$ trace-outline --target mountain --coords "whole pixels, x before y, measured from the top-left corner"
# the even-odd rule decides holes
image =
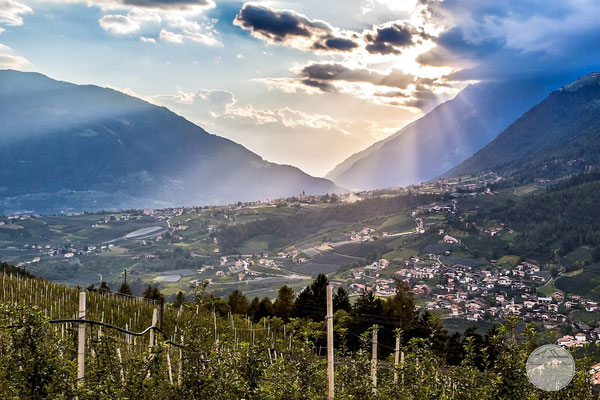
[[[600,73],[591,73],[562,88],[553,92],[539,104],[529,110],[513,123],[489,144],[446,174],[446,176],[455,176],[493,170],[503,174],[509,174],[519,181],[526,181],[535,178],[553,178],[584,170],[588,167],[600,165]]]
[[[437,177],[462,161],[487,144],[498,134],[529,108],[544,98],[554,86],[548,81],[512,81],[483,83],[466,87],[453,99],[441,104],[424,116],[389,137],[350,157],[332,170],[325,177],[346,188],[364,190],[417,183]]]
[[[204,204],[222,204],[295,195],[304,191],[309,194],[322,194],[342,191],[327,179],[312,177],[294,167],[270,163],[240,145],[229,140],[212,134],[168,110],[113,90],[89,85],[82,86],[54,80],[40,74],[1,70],[0,76],[0,213],[27,211],[42,213],[87,210],[159,207]]]

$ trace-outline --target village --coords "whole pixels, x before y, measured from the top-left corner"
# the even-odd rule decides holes
[[[355,297],[369,289],[378,297],[394,296],[396,288],[394,280],[399,279],[409,284],[422,309],[440,314],[443,318],[461,319],[474,323],[500,321],[510,316],[520,316],[525,321],[541,323],[545,329],[559,329],[566,334],[557,341],[564,347],[580,346],[589,341],[600,341],[600,327],[573,319],[573,311],[598,312],[600,308],[596,301],[580,296],[567,296],[557,289],[542,297],[537,290],[545,285],[552,287],[553,275],[535,263],[523,261],[507,268],[496,260],[477,259],[451,256],[455,250],[465,249],[461,240],[434,226],[429,217],[456,214],[459,199],[495,195],[491,189],[481,189],[486,182],[498,182],[502,179],[492,174],[467,183],[461,183],[455,180],[440,180],[434,183],[441,190],[453,192],[449,199],[418,207],[408,214],[414,222],[413,227],[404,231],[382,230],[367,226],[354,230],[349,230],[333,239],[309,245],[290,247],[271,252],[263,251],[253,254],[221,254],[216,234],[220,224],[234,223],[246,213],[262,208],[303,207],[340,201],[338,197],[300,195],[293,198],[242,203],[214,208],[206,206],[136,210],[111,214],[100,214],[89,226],[94,229],[109,229],[115,224],[139,224],[140,229],[123,234],[119,239],[131,239],[144,248],[152,248],[163,240],[175,243],[185,240],[186,232],[191,228],[198,229],[199,220],[206,220],[202,228],[208,235],[205,253],[191,252],[191,257],[202,261],[197,268],[183,269],[191,279],[187,283],[192,286],[207,282],[211,284],[248,284],[270,278],[282,278],[309,279],[313,273],[297,272],[323,255],[335,254],[339,247],[350,244],[366,244],[410,236],[420,236],[434,229],[439,235],[439,243],[424,247],[418,254],[401,260],[379,257],[368,262],[362,260],[342,274],[330,274],[332,281],[348,288],[351,296]],[[119,244],[112,240],[82,245],[31,242],[22,245],[21,250],[32,255],[29,260],[21,261],[16,265],[23,267],[38,263],[45,258],[73,259],[82,256],[97,256],[113,251]],[[20,229],[19,223],[26,223],[41,217],[35,214],[2,217],[0,223],[5,229]],[[491,238],[513,234],[513,229],[500,222],[493,226],[477,227],[480,233]],[[159,260],[160,255],[141,249],[129,258],[151,262]],[[401,191],[411,190],[426,193],[431,189],[425,185],[416,185]],[[83,214],[71,213],[64,216],[71,217]],[[161,274],[152,280],[160,283]]]

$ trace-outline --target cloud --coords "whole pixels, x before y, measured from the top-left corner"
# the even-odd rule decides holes
[[[598,68],[600,56],[600,28],[597,17],[600,13],[600,3],[592,0],[569,0],[561,2],[550,2],[538,0],[509,0],[491,3],[472,0],[448,0],[441,2],[427,2],[427,9],[432,19],[444,25],[444,31],[434,40],[437,46],[416,59],[423,65],[438,66],[445,65],[454,67],[453,79],[468,80],[494,80],[531,78],[542,79],[561,76],[567,80]]]
[[[152,10],[148,10],[144,9],[134,8],[127,13],[127,16],[132,19],[138,23],[146,22],[160,24],[163,18],[156,12]]]
[[[394,23],[388,24],[381,26],[375,27],[373,32],[365,34],[366,45],[366,49],[369,53],[378,54],[400,54],[403,48],[411,47],[418,41],[423,38],[429,38],[426,34],[407,22],[401,23]]]
[[[6,30],[4,28],[0,27],[0,34],[4,32]]]
[[[169,31],[162,29],[159,34],[159,38],[163,41],[176,44],[180,44],[184,43],[184,40],[187,40],[200,43],[211,46],[222,46],[222,43],[213,37],[207,34],[196,32],[185,31],[182,33],[177,33]]]
[[[24,14],[29,14],[34,13],[32,9],[26,5],[16,2],[12,0],[0,0],[0,23],[5,24],[11,26],[18,26],[23,25],[23,18],[20,16]]]
[[[162,29],[159,34],[159,38],[163,41],[171,43],[180,44],[184,43],[183,42],[183,35],[168,31],[164,29]]]
[[[391,70],[388,74],[384,74],[371,70],[363,68],[352,69],[341,64],[331,63],[324,63],[322,64],[312,64],[305,67],[301,70],[301,74],[306,79],[323,83],[336,81],[357,82],[366,82],[378,86],[385,86],[406,89],[408,85],[414,81],[414,75],[406,74],[399,70],[395,69]]]
[[[144,42],[145,43],[156,43],[156,40],[153,38],[146,37],[142,36],[141,38],[140,36],[140,41]]]
[[[269,43],[284,45],[305,50],[344,52],[358,48],[359,44],[352,38],[350,33],[334,28],[328,23],[323,21],[310,19],[303,15],[291,10],[277,10],[248,3],[241,8],[233,24],[251,32],[252,36],[264,40]]]
[[[316,50],[335,51],[345,52],[353,50],[359,47],[358,43],[350,39],[329,36],[325,36],[314,43],[312,48]]]
[[[301,80],[301,83],[309,87],[315,88],[325,92],[333,93],[337,91],[336,87],[332,84],[324,81],[315,79],[306,78]]]
[[[156,9],[163,10],[196,11],[204,9],[213,8],[215,5],[214,1],[210,0],[90,0],[89,3],[100,6],[107,9],[121,8],[126,7],[135,8]]]
[[[139,30],[140,26],[136,21],[126,16],[120,15],[106,15],[99,20],[100,26],[105,30],[113,34],[120,35],[125,35],[130,34]]]
[[[288,39],[299,36],[304,37],[311,37],[316,33],[328,33],[333,30],[326,22],[315,20],[311,20],[304,16],[293,11],[283,11],[275,10],[265,7],[249,4],[245,4],[235,18],[234,24],[252,31],[253,35],[259,37],[277,42],[283,42]]]
[[[0,68],[5,69],[21,69],[30,65],[29,61],[23,57],[19,56],[16,56],[8,54],[0,54]]]

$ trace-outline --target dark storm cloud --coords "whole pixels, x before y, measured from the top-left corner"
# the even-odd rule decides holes
[[[313,21],[301,15],[291,11],[285,11],[275,10],[265,7],[249,4],[245,4],[236,17],[235,22],[240,26],[264,37],[272,40],[276,42],[282,42],[288,38],[296,36],[307,37],[311,37],[315,32],[320,33],[326,33],[331,31],[331,27],[325,23],[320,21]]]
[[[338,91],[337,90],[334,86],[329,83],[318,80],[310,79],[304,79],[300,81],[304,84],[304,85],[315,88],[319,89],[324,92],[330,93],[334,93]]]
[[[370,33],[365,36],[366,46],[366,50],[371,53],[386,54],[400,54],[403,48],[410,47],[420,40],[418,36],[425,36],[424,34],[418,31],[412,26],[408,24],[394,24],[390,26],[380,27],[376,28],[374,33]]]
[[[366,82],[376,85],[394,87],[404,89],[415,79],[411,74],[405,74],[401,71],[397,70],[393,70],[387,75],[361,68],[353,69],[340,64],[313,64],[305,67],[301,70],[301,75],[306,79],[323,83],[328,82],[342,81],[349,82]]]
[[[314,50],[326,52],[347,52],[358,48],[357,37],[352,38],[342,37],[326,21],[312,20],[293,11],[272,9],[267,7],[250,4],[245,4],[235,17],[234,24],[250,31],[252,35],[272,43],[286,44],[292,47],[308,50]],[[301,42],[294,39],[302,39]]]
[[[330,37],[318,42],[314,42],[313,48],[317,50],[330,50],[345,51],[349,51],[353,50],[360,45],[352,40],[343,38]]]

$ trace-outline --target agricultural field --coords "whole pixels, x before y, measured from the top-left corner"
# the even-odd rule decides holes
[[[596,300],[600,300],[600,264],[592,264],[584,267],[582,271],[573,274],[565,275],[557,279],[555,283],[555,287],[566,293],[571,294],[585,296]]]

